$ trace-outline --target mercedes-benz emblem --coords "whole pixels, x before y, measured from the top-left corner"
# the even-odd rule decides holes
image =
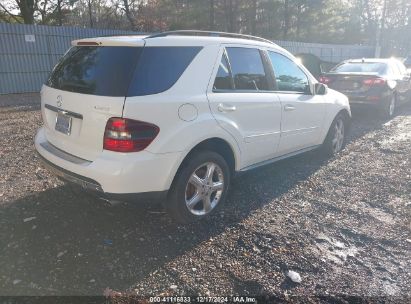
[[[57,97],[57,105],[60,109],[62,106],[62,97],[63,96],[59,95]]]

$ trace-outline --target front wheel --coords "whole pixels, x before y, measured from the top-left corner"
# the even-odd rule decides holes
[[[341,113],[336,116],[330,128],[326,138],[323,144],[323,150],[327,156],[332,156],[340,152],[344,147],[346,143],[347,131],[347,122],[344,116]]]
[[[230,181],[230,171],[226,161],[220,154],[210,151],[204,151],[193,154],[188,160],[184,162],[176,177],[170,192],[169,199],[167,203],[167,209],[170,215],[176,220],[181,223],[187,223],[202,219],[214,212],[220,207],[225,200]]]
[[[382,118],[386,119],[390,119],[394,116],[396,108],[396,97],[397,96],[393,95],[388,102],[384,103],[380,110],[380,115],[381,113]]]

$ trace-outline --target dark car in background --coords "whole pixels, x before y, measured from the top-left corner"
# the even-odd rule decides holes
[[[391,58],[389,59],[356,59],[344,61],[333,68],[330,72],[322,74],[319,81],[344,94],[349,98],[350,104],[354,109],[357,106],[365,106],[377,108],[385,118],[389,118],[393,116],[397,106],[411,100],[411,75],[402,62],[396,59]]]

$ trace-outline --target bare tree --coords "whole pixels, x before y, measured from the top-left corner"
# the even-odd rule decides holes
[[[367,18],[367,23],[368,31],[371,32],[372,32],[374,25],[373,17],[371,11],[371,9],[370,0],[364,0],[364,2]]]
[[[300,38],[301,24],[302,12],[304,4],[304,0],[299,0],[297,3],[297,7],[296,24],[296,36],[298,40]]]
[[[215,5],[214,0],[210,0],[210,5],[209,12],[210,10],[209,23],[209,30],[214,30],[215,20]]]
[[[37,8],[38,4],[38,0],[13,0],[14,5],[19,9],[21,18],[22,18],[24,23],[27,24],[33,24],[34,22],[34,14]],[[19,16],[14,14],[10,12],[10,10],[5,7],[7,6],[0,3],[0,7],[2,8],[4,12],[10,16],[16,21],[20,23],[21,23],[17,17]]]
[[[94,24],[93,23],[92,9],[92,5],[91,1],[93,0],[87,0],[88,2],[88,6],[89,22],[90,26],[92,29]]]
[[[257,0],[252,0],[251,3],[250,17],[251,23],[251,34],[254,35],[256,34],[256,30],[257,16]]]
[[[48,12],[47,7],[48,9],[48,0],[44,0],[41,4],[40,2],[39,5],[38,10],[41,16],[41,22],[42,24],[46,24],[46,17]]]
[[[17,17],[21,17],[20,16],[12,13],[10,11],[6,6],[1,3],[0,2],[0,7],[5,15],[9,16],[15,21],[18,23],[22,23],[20,19]]]
[[[285,41],[288,35],[288,32],[290,28],[290,19],[289,4],[289,0],[284,0],[284,19],[283,34],[283,38]]]
[[[127,18],[133,30],[134,29],[136,28],[134,17],[130,9],[130,4],[129,0],[123,0],[124,6],[124,10]]]
[[[225,13],[227,21],[228,19],[227,30],[229,32],[235,32],[235,14],[234,9],[233,0],[225,0],[224,3]]]
[[[62,26],[62,0],[57,0],[57,12],[58,22],[59,26]]]

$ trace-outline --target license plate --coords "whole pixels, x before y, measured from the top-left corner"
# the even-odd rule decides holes
[[[349,91],[356,90],[360,88],[360,84],[358,82],[346,81],[340,81],[339,83],[335,85],[335,88],[338,90],[344,90]]]
[[[70,135],[71,131],[72,119],[73,118],[61,112],[58,112],[57,114],[56,121],[55,130],[67,135]]]

